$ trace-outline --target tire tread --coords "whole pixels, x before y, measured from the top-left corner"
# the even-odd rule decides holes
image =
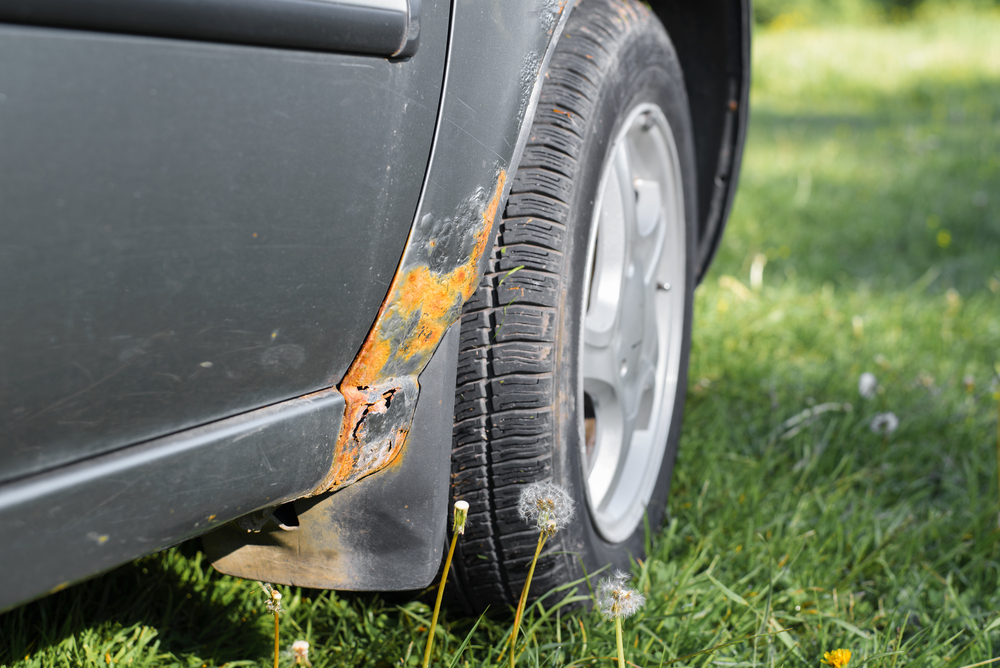
[[[528,482],[552,479],[554,381],[553,370],[563,263],[572,194],[588,120],[593,116],[601,81],[614,65],[613,48],[641,21],[652,17],[647,9],[632,1],[608,0],[577,6],[551,59],[523,156],[517,169],[495,243],[490,268],[473,296],[465,303],[462,314],[452,462],[453,497],[470,502],[469,524],[454,563],[472,608],[515,605],[539,536],[518,518],[517,505],[521,487]],[[563,549],[557,536],[547,543],[536,569],[531,591],[544,592],[559,584],[565,563],[551,553]]]

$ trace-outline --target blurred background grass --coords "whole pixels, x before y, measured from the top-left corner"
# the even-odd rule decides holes
[[[1000,618],[997,463],[997,380],[1000,358],[1000,12],[993,2],[955,4],[887,0],[757,0],[750,132],[737,202],[719,256],[696,296],[696,316],[686,421],[670,504],[671,522],[651,541],[649,557],[632,570],[650,603],[626,625],[628,659],[639,665],[817,666],[824,652],[841,646],[853,650],[852,665],[958,667],[1000,656]],[[256,584],[214,574],[193,541],[0,616],[0,664],[23,666],[268,666],[271,622]],[[308,638],[314,666],[417,666],[425,636],[429,607],[415,595],[351,595],[284,588],[283,644]],[[528,613],[525,666],[612,665],[614,629],[588,609],[571,613],[556,604],[564,592],[555,592]],[[503,610],[484,619],[459,655],[460,644],[476,621],[445,610],[435,665],[487,665],[495,661],[510,623]],[[887,435],[870,431],[872,416],[888,410],[900,417],[899,430]],[[871,400],[858,395],[858,376],[875,373],[880,387]],[[707,647],[737,641],[713,653],[677,660]]]
[[[877,24],[889,22],[903,22],[915,19],[924,19],[957,10],[964,12],[988,11],[999,6],[997,0],[753,0],[753,10],[755,23],[758,28],[782,29],[811,23],[828,25],[834,23],[867,24]]]

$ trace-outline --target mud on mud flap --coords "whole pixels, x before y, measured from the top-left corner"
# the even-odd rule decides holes
[[[258,533],[248,533],[233,522],[202,538],[205,549],[217,570],[233,576],[297,586],[350,590],[405,590],[426,587],[437,573],[446,541],[447,504],[451,469],[446,465],[450,452],[459,327],[452,326],[420,378],[421,392],[413,417],[412,427],[397,457],[381,471],[333,493],[296,500],[261,522]]]

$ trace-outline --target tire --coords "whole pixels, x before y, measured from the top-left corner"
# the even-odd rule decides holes
[[[548,68],[526,149],[515,174],[488,271],[462,314],[452,461],[453,497],[470,502],[469,523],[454,562],[460,594],[472,610],[516,604],[539,533],[518,519],[517,502],[524,484],[551,480],[564,487],[576,502],[576,520],[548,541],[532,582],[533,597],[609,564],[628,570],[630,558],[643,556],[645,519],[654,530],[662,524],[681,426],[689,351],[696,233],[694,145],[685,86],[677,56],[661,23],[643,4],[618,0],[591,0],[573,10]]]

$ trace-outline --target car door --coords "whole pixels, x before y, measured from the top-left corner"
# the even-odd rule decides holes
[[[424,179],[441,92],[448,27],[448,4],[442,1],[358,0],[303,4],[267,0],[30,2],[0,1],[0,358],[0,484],[335,385],[345,372],[371,326],[403,250]]]

